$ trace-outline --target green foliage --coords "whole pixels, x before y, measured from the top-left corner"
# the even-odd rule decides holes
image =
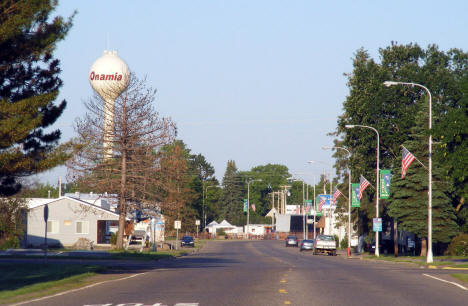
[[[451,243],[450,243],[446,252],[446,255],[457,256],[468,256],[468,234],[466,233],[460,233],[452,239]]]
[[[389,200],[389,215],[393,217],[397,218],[400,228],[413,233],[421,237],[427,237],[427,214],[428,200],[427,196],[428,184],[428,170],[424,168],[415,160],[410,166],[404,179],[401,179],[401,175],[394,175],[392,180],[391,191],[392,196]],[[432,207],[433,241],[448,243],[458,230],[456,222],[455,212],[450,199],[447,195],[451,187],[450,183],[443,180],[442,169],[439,164],[434,164],[433,169],[432,200]],[[412,129],[408,140],[403,144],[415,157],[427,163],[428,158],[427,137],[423,125],[427,124],[428,108],[427,103],[419,105],[421,110],[417,114],[415,125]],[[401,165],[401,156],[398,160]]]
[[[221,211],[220,219],[225,219],[232,224],[240,226],[246,224],[246,217],[243,212],[243,198],[246,197],[246,189],[244,189],[244,179],[240,176],[234,161],[228,161],[222,184],[223,188],[221,196],[219,200],[220,211]]]
[[[63,163],[68,157],[63,146],[56,146],[61,134],[59,130],[49,131],[50,127],[62,113],[66,106],[65,100],[58,104],[54,103],[58,95],[62,83],[58,76],[60,72],[59,61],[53,58],[52,54],[58,42],[64,39],[71,26],[71,18],[65,22],[62,17],[57,17],[51,20],[49,16],[57,6],[57,1],[47,0],[32,0],[30,1],[3,1],[0,5],[0,195],[11,195],[17,193],[21,187],[19,178],[47,170]]]
[[[24,231],[24,223],[25,213],[27,208],[23,200],[19,199],[11,198],[0,198],[0,249],[4,248],[17,247],[19,246],[19,239],[22,238]]]
[[[226,234],[225,230],[221,228],[222,229],[218,229],[217,231],[217,235],[221,236],[225,236]]]
[[[346,249],[348,246],[348,237],[346,234],[345,237],[341,240],[340,245],[339,243],[341,249]]]
[[[110,244],[114,246],[115,246],[117,242],[117,235],[119,234],[115,233],[111,233],[110,240]]]
[[[348,148],[352,153],[350,159],[340,150],[335,153],[337,170],[342,179],[346,166],[352,169],[352,182],[359,182],[359,175],[363,175],[375,186],[376,150],[376,134],[369,129],[359,128],[345,129],[346,124],[356,124],[374,127],[380,132],[380,168],[392,169],[394,174],[399,167],[400,145],[409,139],[409,132],[414,126],[419,105],[427,102],[427,93],[419,87],[400,86],[384,87],[383,82],[388,80],[419,83],[431,89],[433,100],[434,127],[440,123],[439,119],[449,110],[457,105],[461,95],[457,84],[459,79],[468,69],[468,55],[459,50],[453,49],[446,52],[439,50],[437,46],[429,45],[425,50],[416,44],[399,45],[393,42],[390,46],[380,49],[380,63],[371,58],[368,52],[362,49],[357,51],[353,60],[353,71],[347,75],[350,92],[343,105],[344,113],[338,118],[335,145]],[[368,187],[361,201],[361,207],[352,218],[358,222],[359,232],[370,232],[372,218],[375,214],[375,190]],[[380,201],[381,215],[386,211],[387,201]],[[443,177],[439,176],[439,180],[443,181]],[[445,216],[451,220],[451,216]]]

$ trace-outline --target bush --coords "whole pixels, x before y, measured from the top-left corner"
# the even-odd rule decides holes
[[[464,233],[460,233],[460,234],[454,237],[448,247],[447,252],[446,250],[446,255],[457,256],[468,256],[468,234]]]
[[[112,245],[116,245],[117,239],[117,234],[115,233],[111,233],[110,240],[110,244]]]
[[[347,249],[348,245],[348,239],[347,235],[341,240],[340,244],[340,248],[343,249]]]
[[[217,235],[221,236],[225,236],[226,234],[224,229],[220,229],[218,230],[217,231]]]
[[[20,242],[18,237],[14,236],[11,236],[6,239],[2,241],[0,241],[0,250],[10,249],[15,248],[19,248],[20,246]]]

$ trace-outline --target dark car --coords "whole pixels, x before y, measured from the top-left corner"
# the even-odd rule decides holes
[[[296,236],[287,236],[286,241],[285,239],[286,247],[290,246],[294,246],[297,247],[298,245],[298,240]]]
[[[192,236],[185,236],[181,238],[181,244],[182,248],[184,246],[194,247],[194,240]]]
[[[300,251],[307,250],[313,250],[314,244],[314,239],[305,239],[307,240],[303,240],[300,245]]]

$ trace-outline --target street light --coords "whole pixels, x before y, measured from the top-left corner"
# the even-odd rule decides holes
[[[378,131],[374,128],[369,126],[361,125],[345,125],[345,127],[349,129],[352,128],[358,127],[370,129],[374,131],[376,133],[377,137],[377,144],[376,153],[377,157],[376,168],[376,218],[379,218],[379,171],[380,171],[379,166],[379,162],[380,153],[379,155],[380,148],[379,150],[380,137]],[[375,256],[379,258],[379,231],[376,232],[375,252]]]
[[[348,240],[347,255],[350,256],[351,254],[350,248],[351,246],[351,169],[352,168],[348,167]],[[340,149],[346,151],[348,154],[348,158],[350,158],[351,154],[349,150],[343,147],[333,147],[325,146],[321,148],[325,150],[332,149]]]
[[[429,170],[428,177],[428,229],[427,254],[426,263],[433,263],[432,240],[432,135],[430,132],[428,142],[428,148],[429,152],[428,165]],[[425,90],[429,97],[429,123],[428,121],[429,132],[432,128],[432,112],[431,108],[432,102],[432,97],[430,92],[428,88],[420,84],[409,82],[385,81],[383,84],[387,87],[398,85],[401,85],[415,87],[419,87]]]
[[[248,190],[248,194],[247,205],[248,203],[247,212],[247,226],[246,224],[247,232],[247,238],[249,234],[249,229],[250,225],[249,221],[250,205],[250,183],[259,181],[263,181],[260,179],[256,179],[254,180],[247,180]]]
[[[332,183],[333,185],[332,178],[332,166],[329,164],[321,161],[311,160],[307,162],[310,163],[320,163],[329,167],[330,167],[330,174],[329,172],[330,178],[330,200],[331,201],[333,195],[331,194],[333,193],[332,188]],[[332,216],[331,211],[332,203],[330,202],[329,214],[329,234],[332,235]],[[324,193],[326,193],[325,187],[325,183],[324,186]],[[314,223],[315,221],[315,216],[314,218]],[[315,236],[315,233],[314,234]]]

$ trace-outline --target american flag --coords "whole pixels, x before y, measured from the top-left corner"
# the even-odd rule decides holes
[[[325,197],[321,197],[320,200],[319,204],[318,211],[322,211],[322,208],[326,201]]]
[[[401,172],[401,176],[402,180],[406,175],[406,172],[411,163],[414,161],[415,157],[403,146],[402,147],[402,153]]]
[[[336,187],[335,186],[335,190],[333,194],[333,205],[341,194],[342,195],[341,191]]]
[[[254,212],[256,211],[256,209],[255,204],[252,204],[251,207]]]
[[[364,191],[370,184],[368,180],[366,179],[365,179],[361,174],[360,179],[360,180],[359,192],[358,197],[360,201],[362,197],[362,195]]]

